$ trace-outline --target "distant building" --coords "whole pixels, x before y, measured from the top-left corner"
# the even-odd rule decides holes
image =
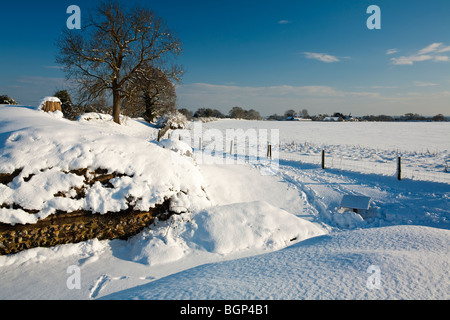
[[[337,121],[342,121],[342,118],[338,117],[326,117],[322,119],[324,120],[322,121],[330,121],[328,122]]]
[[[351,114],[351,113],[348,115],[341,114],[343,113],[336,112],[333,116],[329,117],[326,117],[322,120],[325,121],[358,121],[358,120],[353,118]]]

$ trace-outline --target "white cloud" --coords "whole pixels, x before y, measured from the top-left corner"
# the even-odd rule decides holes
[[[414,86],[419,87],[425,87],[436,86],[439,84],[429,82],[415,81],[414,84]]]
[[[386,52],[387,55],[389,55],[393,54],[398,53],[398,50],[394,48],[395,49],[388,49]]]
[[[443,44],[441,43],[433,43],[428,46],[422,49],[418,52],[419,55],[434,52]]]
[[[441,61],[448,61],[450,60],[449,56],[435,56],[434,59],[434,61],[438,62]]]
[[[420,50],[415,54],[410,55],[406,56],[395,57],[391,58],[391,63],[395,65],[414,65],[415,62],[429,61],[436,62],[443,62],[450,61],[450,57],[446,55],[442,55],[441,53],[450,52],[450,46],[442,47],[443,43],[433,43],[428,46]],[[395,49],[390,49],[385,53],[390,54],[398,53],[393,51]]]
[[[413,65],[415,61],[416,62],[424,61],[433,59],[433,57],[429,55],[414,55],[410,56],[402,56],[398,58],[391,58],[392,63],[395,65]]]
[[[374,85],[376,86],[372,86],[369,88],[376,89],[396,89],[399,87],[395,86],[388,86]]]
[[[336,57],[328,54],[321,53],[305,52],[304,53],[308,59],[314,59],[322,62],[329,63],[337,62],[341,61]]]
[[[279,19],[278,24],[282,25],[285,24],[291,24],[292,22],[293,21],[285,20],[280,20]]]
[[[450,52],[450,46],[447,46],[441,49],[437,50],[438,53]]]

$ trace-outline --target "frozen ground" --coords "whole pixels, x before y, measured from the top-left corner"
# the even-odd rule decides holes
[[[194,164],[192,168],[185,161],[178,180],[184,181],[183,169],[203,180],[189,183],[190,187],[203,186],[209,201],[190,197],[191,210],[148,229],[128,241],[102,241],[94,240],[51,248],[37,248],[13,255],[0,257],[0,299],[310,299],[450,299],[449,251],[450,237],[450,185],[431,181],[397,181],[394,177],[330,169],[323,172],[318,165],[283,159],[274,171],[267,162],[245,164]],[[280,128],[280,144],[334,144],[343,150],[355,143],[365,146],[376,140],[385,145],[370,146],[382,154],[389,149],[402,148],[408,141],[408,152],[423,152],[426,144],[435,154],[447,153],[449,126],[421,123],[414,124],[430,134],[415,144],[406,138],[386,140],[374,138],[372,134],[384,134],[387,130],[372,131],[370,123],[360,123],[353,127],[352,134],[344,137],[350,129],[334,130],[341,127],[324,127],[319,131],[292,126],[306,123],[269,123]],[[1,118],[0,128],[2,160],[16,150],[9,149],[12,137],[34,137],[38,126],[41,137],[56,126],[72,126],[66,120],[23,108],[14,108],[9,111],[9,119]],[[130,119],[120,128],[109,120],[96,118],[89,121],[79,121],[75,126],[94,135],[89,139],[102,142],[118,136],[123,141],[142,141],[155,146],[156,129]],[[374,200],[367,220],[351,212],[340,213],[339,204],[343,194],[366,195]],[[204,129],[214,129],[265,127],[268,123],[226,120],[204,124]],[[69,289],[73,277],[71,265],[79,269],[80,288]],[[164,142],[165,148],[183,149],[182,142]],[[165,158],[168,166],[179,161],[178,156]],[[329,128],[327,133],[333,141],[324,141],[323,128]],[[300,134],[296,130],[303,130],[308,139],[298,138]],[[371,133],[365,140],[359,129]],[[134,181],[134,190],[141,190],[139,182]],[[360,140],[347,143],[349,136]],[[157,151],[158,157],[166,157],[164,152]],[[58,148],[60,154],[70,149]],[[131,163],[128,169],[138,170]]]

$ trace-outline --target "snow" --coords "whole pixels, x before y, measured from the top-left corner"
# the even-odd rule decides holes
[[[360,196],[348,195],[344,195],[341,202],[341,207],[345,208],[349,208],[358,209],[368,210],[370,205],[371,199],[368,197]]]
[[[203,124],[203,130],[214,129],[224,133],[227,128],[274,128],[280,130],[279,161],[276,167],[269,161],[200,162],[195,149],[183,135],[182,141],[174,131],[171,138],[156,142],[158,129],[142,120],[122,117],[120,127],[107,115],[87,113],[74,122],[27,107],[0,106],[0,172],[7,173],[23,167],[19,175],[7,185],[0,184],[0,204],[7,203],[0,210],[0,222],[12,224],[34,222],[59,210],[87,209],[99,213],[121,210],[128,204],[123,200],[128,194],[140,199],[135,207],[147,209],[165,197],[171,197],[173,209],[180,213],[165,221],[159,221],[128,240],[93,240],[47,248],[35,248],[12,255],[0,256],[0,299],[293,299],[449,299],[450,185],[436,181],[398,180],[393,176],[332,169],[322,170],[318,164],[296,161],[295,155],[313,153],[325,145],[350,156],[367,158],[367,150],[378,150],[371,154],[379,159],[393,156],[397,149],[428,162],[426,170],[439,167],[439,163],[449,155],[448,124],[419,123],[407,124],[276,122],[222,120]],[[106,188],[98,182],[88,187],[85,199],[53,197],[54,192],[63,190],[69,193],[85,179],[68,171],[85,167],[124,174],[110,180],[113,188]],[[373,201],[364,216],[339,209],[343,195],[370,197]],[[78,267],[81,278],[79,289],[69,289],[68,281]],[[12,203],[40,211],[33,215],[12,207]]]
[[[315,145],[353,147],[359,147],[384,150],[394,150],[420,152],[429,150],[430,152],[450,150],[450,141],[448,137],[450,126],[450,122],[326,122],[255,121],[245,120],[232,120],[228,119],[202,124],[205,129],[214,128],[224,131],[229,128],[280,129],[280,144],[288,144],[294,142],[301,144],[308,143]]]
[[[273,145],[272,150],[279,153],[279,159],[314,164],[321,164],[322,149],[326,152],[325,166],[330,169],[353,171],[371,174],[392,176],[396,175],[398,157],[402,156],[402,178],[450,183],[450,122],[347,122],[310,122],[266,121],[222,120],[203,124],[204,130],[212,129],[224,132],[228,129],[278,130],[280,134],[279,145]]]
[[[224,256],[233,253],[243,253],[250,250],[274,250],[282,248],[294,241],[299,241],[324,234],[324,231],[312,223],[302,219],[262,201],[239,203],[213,207],[194,214],[183,214],[172,218],[169,226],[163,228],[157,227],[149,230],[134,238],[131,242],[130,252],[134,252],[132,260],[151,265],[159,265],[178,260],[188,255],[210,253]]]
[[[105,296],[104,299],[156,299],[179,300],[187,299],[202,300],[218,299],[223,300],[255,300],[346,299],[442,299],[447,300],[450,296],[450,286],[448,270],[450,259],[448,252],[450,244],[450,231],[416,226],[396,226],[391,227],[342,232],[313,238],[275,252],[236,260],[204,265],[180,272],[151,282],[147,284]],[[368,287],[367,282],[372,283],[371,276],[367,271],[370,266],[377,266],[381,272],[379,289]]]
[[[0,107],[2,125],[0,127],[3,147],[1,151],[0,172],[9,173],[22,168],[20,173],[9,185],[0,185],[0,203],[10,206],[14,204],[24,209],[40,210],[34,216],[36,221],[47,217],[57,211],[90,210],[97,213],[115,212],[128,208],[127,198],[132,197],[137,200],[134,208],[144,211],[148,210],[168,198],[172,198],[175,204],[181,198],[187,210],[205,207],[209,202],[202,188],[202,177],[191,158],[185,157],[159,147],[148,138],[153,137],[156,130],[131,119],[122,126],[113,123],[111,117],[90,114],[82,117],[76,123],[43,113],[16,107]],[[97,182],[87,188],[85,198],[79,200],[67,198],[62,200],[53,195],[59,191],[69,192],[75,188],[83,186],[84,177],[69,171],[83,168],[94,170],[100,168],[123,175],[110,181],[115,188],[108,188]],[[22,211],[18,211],[12,216],[11,212],[2,213],[1,218],[3,223],[14,223],[25,220]],[[138,128],[148,134],[145,140],[137,132]]]

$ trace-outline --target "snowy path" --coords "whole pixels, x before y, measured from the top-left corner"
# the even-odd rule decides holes
[[[372,227],[406,224],[415,224],[450,229],[450,185],[432,182],[404,180],[399,182],[393,177],[380,176],[341,171],[333,169],[321,170],[318,166],[305,164],[301,165],[297,162],[280,160],[279,176],[287,182],[305,193],[309,204],[313,211],[315,210],[322,220],[332,226],[339,228]],[[363,221],[356,215],[338,213],[340,202],[344,194],[361,195],[371,197],[373,201],[373,218]]]

